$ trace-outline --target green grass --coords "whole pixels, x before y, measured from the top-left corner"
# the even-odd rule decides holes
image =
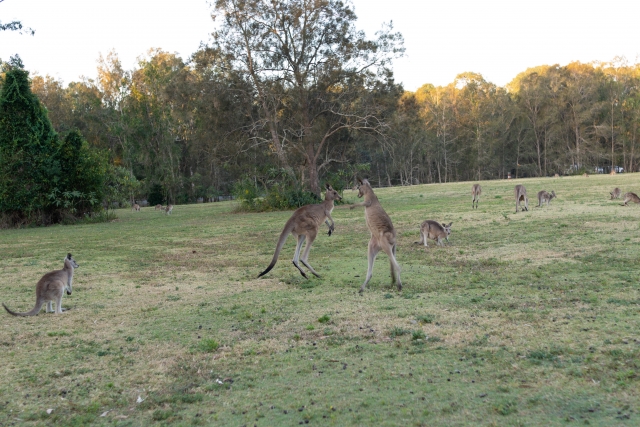
[[[620,207],[621,201],[609,201],[609,192],[618,185],[624,192],[640,190],[639,174],[482,182],[483,194],[478,210],[471,210],[470,183],[375,189],[398,231],[398,255],[404,288],[399,294],[391,284],[388,259],[381,253],[367,291],[357,294],[366,274],[368,233],[362,210],[339,206],[332,212],[337,228],[330,238],[322,229],[308,260],[323,278],[303,279],[290,262],[296,244],[290,236],[274,269],[260,280],[255,276],[267,266],[289,212],[235,214],[233,202],[176,206],[171,217],[144,207],[142,212],[118,211],[119,220],[107,223],[0,231],[0,287],[5,305],[22,312],[33,308],[35,283],[47,271],[61,268],[63,257],[70,251],[78,262],[72,295],[63,297],[64,315],[44,314],[29,318],[3,317],[0,338],[0,425],[300,425],[390,425],[413,426],[496,425],[637,425],[640,421],[640,233],[640,206]],[[426,219],[453,222],[450,244],[441,247],[416,245],[419,224]],[[513,185],[523,183],[531,196],[529,212],[514,214]],[[542,189],[558,193],[550,207],[536,208],[535,194]],[[356,193],[346,190],[344,197],[355,202]]]

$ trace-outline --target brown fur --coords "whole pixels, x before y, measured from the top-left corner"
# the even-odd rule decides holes
[[[364,202],[352,205],[350,209],[360,206],[365,206],[365,220],[371,234],[371,238],[368,247],[368,270],[366,278],[359,292],[363,292],[371,277],[375,259],[380,250],[384,251],[388,255],[390,262],[392,284],[397,284],[398,291],[402,289],[400,277],[400,267],[395,257],[396,251],[396,231],[389,216],[387,215],[373,191],[367,179],[359,180],[359,198],[364,197]]]
[[[554,176],[554,178],[559,178],[560,177],[558,173],[557,172]]]
[[[610,191],[611,199],[611,200],[620,198],[621,194],[621,190],[620,189],[616,187],[611,193]]]
[[[481,184],[473,184],[472,189],[472,209],[474,208],[474,204],[475,202],[475,207],[477,210],[479,200],[482,193],[482,189],[480,185]]]
[[[168,215],[170,215],[172,212],[173,206],[172,204],[168,204],[164,209],[165,213]]]
[[[584,177],[589,177],[589,174],[588,173],[584,173],[583,176]]]
[[[420,236],[421,240],[418,242],[414,242],[417,244],[424,244],[425,247],[428,247],[427,238],[436,241],[437,245],[442,246],[442,241],[444,240],[448,241],[448,239],[451,233],[451,228],[452,222],[446,225],[445,224],[441,224],[436,221],[430,220],[425,220],[420,227]]]
[[[140,210],[140,205],[136,203],[132,206],[132,210],[135,211],[139,212]]]
[[[311,273],[318,277],[320,277],[316,271],[312,268],[308,262],[308,258],[311,247],[317,235],[320,226],[323,222],[327,224],[329,230],[327,234],[330,236],[336,227],[330,213],[334,208],[334,200],[340,200],[343,198],[328,184],[326,184],[325,200],[321,203],[308,205],[298,208],[292,215],[285,225],[277,243],[275,252],[271,262],[267,268],[257,276],[260,277],[269,272],[275,265],[278,259],[279,254],[289,234],[293,234],[297,239],[297,245],[292,263],[300,272],[303,277],[308,278],[304,271],[300,268],[298,261],[308,268]],[[300,258],[300,252],[305,239],[307,241],[305,249]]]
[[[46,312],[52,312],[52,302],[56,303],[55,314],[63,314],[61,303],[65,289],[69,296],[72,292],[72,285],[74,268],[80,267],[78,266],[70,253],[64,258],[64,268],[61,270],[55,270],[46,274],[37,282],[36,289],[36,303],[34,307],[31,311],[21,313],[10,310],[4,303],[2,304],[6,311],[11,315],[24,317],[37,315],[44,303],[47,303]]]
[[[546,203],[548,207],[550,203],[552,199],[557,197],[554,190],[553,192],[553,189],[551,193],[549,193],[544,190],[543,190],[537,193],[538,201],[539,203],[537,207],[541,207],[543,203]]]
[[[635,193],[631,192],[627,192],[624,196],[623,206],[628,206],[628,202],[640,203],[640,198]]]
[[[524,200],[524,208],[521,207],[521,210],[526,211],[528,211],[528,198],[527,196],[525,187],[522,185],[516,185],[514,190],[516,203],[516,208],[515,213],[519,212],[518,211],[518,206],[520,206],[520,202]]]
[[[164,210],[164,206],[160,205],[162,204],[157,204],[154,208],[154,210]]]

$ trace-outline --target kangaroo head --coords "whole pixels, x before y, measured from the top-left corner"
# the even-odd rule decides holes
[[[76,262],[71,253],[68,253],[64,260],[64,263],[65,267],[70,267],[73,272],[73,269],[78,268],[79,266]],[[67,295],[71,295],[72,291],[72,284],[69,280],[66,284],[65,288]]]
[[[342,200],[342,198],[337,191],[332,188],[330,184],[327,183],[325,186],[326,187],[325,200]]]
[[[366,186],[370,187],[370,185],[367,179],[362,179],[358,178],[358,188],[359,192],[357,197],[361,199],[364,195],[366,191]]]
[[[448,237],[451,233],[451,227],[452,223],[451,221],[448,225],[442,224],[442,225],[446,232],[447,236]]]
[[[550,199],[556,198],[557,197],[555,193],[556,192],[552,190],[551,194],[550,195]]]

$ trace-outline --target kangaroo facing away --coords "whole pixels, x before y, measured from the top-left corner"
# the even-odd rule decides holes
[[[134,203],[132,207],[132,210],[135,211],[139,212],[140,210],[140,205],[138,203]]]
[[[334,230],[335,225],[331,215],[334,205],[334,200],[342,200],[342,197],[328,184],[326,184],[325,200],[319,204],[311,204],[298,208],[292,215],[285,225],[277,243],[275,252],[271,262],[267,268],[257,276],[260,277],[267,273],[275,266],[279,255],[289,234],[293,234],[297,239],[297,244],[292,263],[300,272],[303,277],[308,278],[304,271],[298,265],[299,260],[313,274],[317,277],[321,276],[312,268],[308,262],[308,258],[311,247],[317,235],[320,226],[323,222],[328,226],[329,230],[327,234],[330,236]],[[301,248],[306,239],[307,242],[304,251],[300,257]]]
[[[621,190],[620,189],[616,187],[611,193],[610,191],[611,199],[611,200],[620,198],[621,192]]]
[[[528,211],[528,200],[525,187],[522,185],[516,185],[515,188],[515,192],[516,206],[515,213],[519,212],[518,211],[518,207],[520,206],[520,202],[524,202],[524,208],[520,207],[522,211]]]
[[[172,213],[173,206],[172,204],[168,204],[164,209],[166,214],[169,215],[173,214]]]
[[[390,264],[392,284],[397,284],[397,289],[400,291],[402,287],[400,276],[400,267],[396,259],[396,231],[393,226],[392,221],[382,207],[377,197],[374,193],[367,179],[359,180],[358,178],[359,188],[358,198],[364,197],[364,202],[358,203],[351,206],[350,209],[360,206],[365,206],[365,217],[366,223],[370,231],[371,237],[368,246],[368,270],[366,278],[359,292],[362,293],[371,278],[375,259],[380,250],[384,251],[390,259]]]
[[[63,314],[61,303],[64,291],[70,296],[72,292],[72,285],[74,269],[80,267],[73,258],[70,252],[64,260],[64,268],[61,270],[55,270],[46,274],[37,282],[36,289],[36,303],[34,307],[31,311],[22,313],[12,311],[3,303],[2,305],[8,313],[14,316],[20,316],[24,317],[37,315],[45,302],[47,303],[46,312],[53,312],[52,306],[52,302],[56,303],[55,314]]]
[[[624,196],[623,206],[628,206],[628,202],[640,203],[640,199],[637,194],[636,194],[632,192],[626,192]]]
[[[474,207],[474,202],[475,204],[475,208],[477,208],[480,197],[482,193],[482,189],[480,185],[481,184],[473,184],[472,189],[472,210]]]
[[[425,247],[428,247],[427,238],[436,241],[437,245],[441,246],[443,245],[442,241],[444,238],[448,243],[448,238],[451,233],[451,228],[452,222],[446,225],[445,224],[441,224],[436,221],[430,220],[425,220],[420,227],[420,241],[414,243],[419,244],[424,244]]]
[[[537,193],[539,203],[537,207],[540,207],[545,203],[549,206],[551,199],[555,198],[557,197],[554,190],[553,192],[553,189],[551,193],[549,193],[544,190],[543,190]]]

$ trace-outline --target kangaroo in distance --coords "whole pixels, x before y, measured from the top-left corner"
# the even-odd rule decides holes
[[[330,213],[334,208],[334,200],[342,200],[342,197],[328,184],[326,184],[325,200],[319,204],[311,204],[298,208],[292,215],[285,225],[277,243],[275,252],[271,262],[267,268],[257,276],[260,277],[269,272],[275,265],[278,259],[279,254],[289,234],[293,234],[297,239],[297,244],[292,263],[300,272],[303,277],[308,278],[308,277],[298,264],[299,260],[313,274],[317,277],[321,276],[312,268],[308,262],[308,258],[311,247],[317,235],[320,226],[323,222],[328,226],[329,230],[327,234],[330,236],[336,227]],[[300,258],[300,252],[305,240],[307,241],[305,249]]]
[[[392,284],[397,284],[397,289],[400,291],[402,287],[400,276],[400,267],[395,257],[396,251],[396,231],[393,226],[392,221],[382,207],[377,197],[374,193],[367,179],[359,180],[358,178],[359,188],[358,198],[364,197],[364,202],[358,203],[350,206],[350,209],[360,206],[365,206],[365,217],[366,223],[370,231],[371,237],[368,246],[368,270],[366,278],[359,292],[362,293],[371,278],[375,259],[380,250],[384,251],[390,259],[390,264]]]
[[[164,209],[166,214],[169,215],[171,215],[173,207],[173,205],[172,204],[168,204]]]
[[[610,191],[611,199],[611,200],[620,198],[621,192],[621,190],[620,189],[616,187],[611,193]]]
[[[64,291],[70,296],[72,292],[72,285],[74,269],[80,267],[73,258],[70,252],[64,260],[64,268],[61,270],[55,270],[46,274],[37,282],[36,289],[36,303],[34,307],[31,311],[21,313],[10,310],[4,303],[2,304],[6,311],[11,315],[24,317],[37,315],[44,303],[47,302],[46,312],[53,312],[52,306],[52,302],[56,303],[55,314],[63,314],[61,303]]]
[[[443,246],[442,241],[444,238],[448,243],[448,238],[451,233],[451,228],[452,222],[446,225],[445,224],[441,224],[436,221],[430,220],[425,220],[420,227],[420,241],[414,243],[419,244],[424,244],[425,247],[428,247],[427,238],[436,241],[437,245]]]
[[[551,199],[555,198],[557,197],[554,190],[553,192],[553,189],[551,193],[549,193],[544,190],[543,190],[537,193],[539,203],[537,207],[540,207],[545,203],[549,206]]]
[[[164,206],[160,205],[162,204],[157,204],[154,208],[154,210],[159,210],[164,211]]]
[[[519,212],[518,211],[518,207],[520,204],[520,202],[524,202],[524,208],[520,207],[522,211],[528,211],[528,200],[525,187],[522,185],[516,185],[514,191],[515,189],[516,208],[515,213]]]
[[[136,203],[134,203],[132,207],[132,210],[135,211],[140,212],[140,205]]]
[[[623,206],[628,206],[628,202],[632,201],[632,202],[636,203],[640,203],[640,199],[637,194],[636,194],[632,192],[626,192],[624,196]]]
[[[474,204],[475,202],[475,207],[477,210],[479,200],[482,193],[482,189],[480,185],[481,184],[473,184],[472,189],[472,209],[474,208]]]

